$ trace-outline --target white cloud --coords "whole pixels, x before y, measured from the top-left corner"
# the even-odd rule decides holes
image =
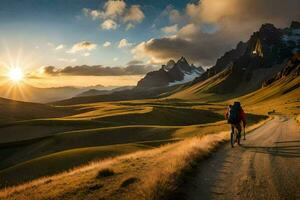
[[[124,13],[126,7],[126,3],[122,0],[108,0],[104,5],[103,9],[101,10],[96,10],[85,8],[83,8],[83,12],[86,16],[90,16],[93,20],[100,19],[116,19],[116,18]]]
[[[59,45],[55,47],[57,48],[54,49],[59,50],[60,50],[64,48],[64,45],[62,44]]]
[[[127,39],[123,39],[121,40],[120,41],[118,47],[119,48],[124,48],[132,46],[133,44],[128,42]]]
[[[77,61],[77,59],[75,58],[68,59],[66,58],[59,58],[58,60],[62,62],[64,62],[73,63]]]
[[[82,55],[85,57],[87,57],[91,55],[89,54],[91,53],[87,52]]]
[[[114,20],[110,19],[108,19],[104,21],[101,25],[102,29],[107,30],[112,30],[110,29],[115,30],[117,28],[117,24]]]
[[[107,47],[111,46],[111,42],[107,41],[103,43],[103,47]]]
[[[168,34],[171,33],[176,33],[178,30],[178,25],[176,24],[170,26],[166,26],[160,29],[163,31],[163,32]]]
[[[173,23],[177,23],[181,21],[183,17],[181,15],[179,11],[175,9],[173,9],[169,11],[169,20]]]
[[[124,22],[130,22],[128,21],[135,22],[141,22],[144,18],[145,17],[143,11],[141,10],[139,5],[132,5],[124,17]]]
[[[139,5],[132,5],[128,8],[124,0],[108,0],[104,5],[102,9],[96,10],[85,8],[82,10],[85,15],[92,18],[94,20],[100,20],[102,29],[109,30],[113,30],[117,29],[118,25],[122,23],[126,25],[126,30],[128,30],[134,28],[136,23],[141,23],[145,17],[145,16]]]
[[[101,18],[101,17],[103,14],[101,11],[88,9],[89,8],[83,8],[83,12],[85,15],[90,17],[94,20],[98,19],[96,18]]]
[[[104,7],[105,11],[105,16],[108,17],[116,18],[118,16],[122,15],[126,7],[126,3],[122,0],[110,0],[106,2]]]
[[[134,28],[136,26],[134,24],[130,23],[126,25],[126,31],[127,31]]]
[[[191,24],[188,24],[182,27],[178,32],[177,36],[181,38],[183,38],[187,40],[190,40],[196,37],[197,37],[197,36],[200,31],[200,30],[199,26],[198,26],[193,23],[189,23]]]
[[[117,57],[113,58],[113,61],[118,61],[119,59],[120,58]]]
[[[95,49],[96,49],[97,46],[98,45],[87,41],[81,41],[83,42],[79,42],[73,45],[71,49],[66,52],[69,53],[75,53],[81,51],[91,51]]]

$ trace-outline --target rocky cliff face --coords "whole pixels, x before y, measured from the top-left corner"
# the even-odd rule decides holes
[[[166,65],[163,65],[161,69],[157,71],[151,72],[146,74],[146,76],[138,82],[137,87],[138,88],[146,88],[163,87],[170,86],[178,84],[182,84],[191,81],[195,78],[201,75],[204,71],[201,67],[196,67],[192,64],[191,66],[184,57],[181,57],[176,63],[174,60],[170,60]]]
[[[253,33],[248,41],[245,43],[240,42],[236,48],[224,54],[221,58],[217,60],[216,65],[211,68],[199,78],[195,79],[193,83],[205,80],[226,69],[230,69],[230,73],[226,79],[214,87],[210,89],[211,92],[224,93],[234,92],[234,90],[241,90],[240,86],[246,87],[244,92],[250,92],[261,87],[264,80],[270,78],[269,76],[278,72],[278,66],[284,62],[287,59],[300,50],[300,31],[298,22],[293,22],[290,27],[283,29],[279,29],[271,24],[266,24],[262,25],[259,31]]]
[[[276,81],[289,76],[293,78],[300,76],[300,53],[297,53],[291,57],[287,62],[282,70],[272,77],[272,78],[265,81],[264,80],[263,87],[264,87],[269,85]]]

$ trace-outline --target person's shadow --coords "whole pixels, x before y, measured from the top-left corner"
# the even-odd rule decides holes
[[[273,143],[276,145],[272,146],[255,146],[241,145],[241,147],[247,150],[258,153],[270,154],[274,156],[289,157],[295,158],[300,157],[300,140],[296,140],[292,141],[281,141]]]

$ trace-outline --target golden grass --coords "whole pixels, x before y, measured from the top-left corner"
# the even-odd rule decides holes
[[[0,190],[0,199],[25,199],[98,199],[104,198],[115,199],[161,199],[173,193],[176,189],[178,182],[191,167],[199,160],[210,154],[219,144],[229,138],[228,132],[222,132],[220,133],[190,138],[176,143],[165,145],[159,148],[139,152],[97,162],[49,177],[41,178],[25,184]],[[114,176],[104,177],[97,177],[100,172],[108,169],[114,172]],[[247,132],[257,127],[263,123],[251,127]]]

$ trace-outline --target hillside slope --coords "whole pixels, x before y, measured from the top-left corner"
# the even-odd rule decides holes
[[[61,108],[45,105],[44,104],[32,103],[17,101],[12,100],[3,98],[0,98],[0,124],[10,122],[14,122],[18,120],[28,120],[53,117],[62,117],[76,112],[72,110],[69,108]]]
[[[168,99],[176,98],[179,99],[191,99],[205,101],[217,101],[229,99],[248,94],[257,90],[267,83],[266,80],[272,80],[275,75],[280,72],[290,62],[290,58],[298,51],[300,44],[300,29],[294,26],[284,29],[278,29],[271,24],[264,24],[259,31],[255,32],[246,43],[240,43],[235,50],[230,51],[218,60],[217,64],[208,70],[200,77],[194,80],[191,84],[187,84],[182,90],[171,95]]]

